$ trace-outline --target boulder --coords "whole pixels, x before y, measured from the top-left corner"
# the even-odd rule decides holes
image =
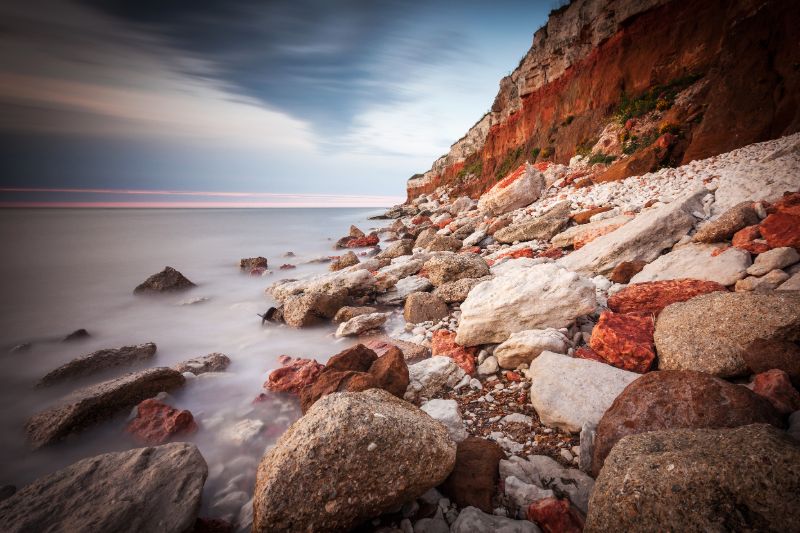
[[[259,256],[260,257],[244,258],[240,259],[239,265],[241,270],[249,271],[255,269],[268,269],[268,262],[266,258]]]
[[[608,276],[608,278],[611,282],[621,284],[628,284],[633,276],[640,272],[647,264],[645,261],[625,261],[616,265]]]
[[[557,261],[566,268],[585,275],[605,274],[611,271],[619,263],[639,260],[649,262],[653,261],[660,255],[662,250],[669,248],[688,233],[693,227],[695,219],[691,212],[702,211],[700,200],[706,193],[705,189],[701,188],[668,204],[644,210],[630,222],[610,233],[602,236]]]
[[[406,361],[430,357],[430,349],[422,345],[407,341],[392,338],[384,335],[382,336],[377,336],[364,341],[364,345],[375,352],[379,356],[384,354],[394,347],[400,349]]]
[[[174,438],[188,435],[198,430],[191,411],[177,409],[154,399],[148,399],[141,402],[136,408],[136,417],[127,424],[126,431],[142,444],[153,445],[163,444]]]
[[[594,361],[574,358],[551,352],[544,352],[532,362],[527,374],[531,380],[530,399],[544,426],[557,427],[573,433],[579,432],[584,424],[589,423],[597,424],[607,409],[621,392],[640,375]]]
[[[776,289],[782,291],[790,291],[788,290],[796,291],[800,291],[800,270],[792,275],[789,279],[784,282]]]
[[[584,528],[584,518],[575,509],[570,506],[568,501],[554,498],[546,498],[531,504],[527,510],[527,515],[528,519],[537,523],[545,533],[581,533]]]
[[[300,295],[288,297],[284,303],[283,316],[287,325],[298,328],[312,325],[320,320],[333,318],[337,312],[349,302],[347,289],[340,288],[330,292],[306,292]]]
[[[31,446],[36,449],[56,442],[95,423],[111,417],[123,410],[132,408],[143,400],[154,396],[160,392],[173,390],[183,385],[185,380],[182,374],[170,368],[160,367],[132,373],[79,390],[68,397],[64,403],[41,412],[31,417],[26,426],[27,435]]]
[[[787,373],[794,387],[800,387],[800,345],[795,342],[775,340],[755,339],[742,352],[742,356],[747,368],[747,373],[758,374],[773,369],[779,369]]]
[[[148,278],[134,289],[134,294],[156,293],[180,291],[197,286],[174,268],[168,266],[162,271],[153,275]]]
[[[452,525],[450,529],[450,533],[540,533],[540,529],[536,525],[529,521],[525,520],[516,520],[509,518],[485,513],[474,507],[466,507],[459,513],[458,517]]]
[[[552,263],[531,264],[534,260],[520,259],[509,263],[496,277],[475,286],[461,306],[462,313],[458,327],[456,341],[462,345],[470,346],[507,340],[511,334],[523,330],[567,327],[577,317],[593,312],[596,306],[595,287],[591,281]]]
[[[654,324],[652,316],[606,312],[601,313],[599,320],[593,329],[589,346],[598,355],[609,364],[615,367],[639,373],[644,373],[650,370],[656,355],[653,341]]]
[[[454,442],[459,443],[467,438],[468,434],[464,426],[464,423],[460,413],[458,404],[455,400],[437,399],[432,399],[422,404],[419,408],[435,419],[442,423],[447,429],[450,436]]]
[[[523,364],[528,364],[540,354],[545,351],[560,353],[566,353],[569,342],[565,335],[553,328],[525,330],[510,334],[508,339],[496,347],[493,353],[501,367],[507,369],[514,369]]]
[[[668,370],[649,373],[629,385],[615,400],[605,413],[597,426],[592,461],[592,472],[595,477],[599,474],[608,455],[616,444],[625,436],[652,431],[685,428],[692,429],[734,427],[756,423],[767,423],[782,427],[781,417],[769,403],[745,387],[735,385],[701,372]]]
[[[676,249],[662,256],[646,266],[637,274],[632,277],[630,282],[635,284],[652,281],[689,278],[693,279],[711,281],[727,286],[732,285],[745,276],[747,268],[751,265],[750,256],[748,252],[735,248],[728,248],[724,252],[713,255],[719,250],[718,246],[705,244],[690,244]]]
[[[375,257],[381,259],[391,259],[412,254],[414,245],[414,240],[410,239],[402,239],[388,245],[385,250],[382,251]]]
[[[339,295],[343,288],[348,296],[354,298],[370,294],[374,292],[376,285],[375,277],[369,271],[361,269],[350,270],[346,269],[339,271],[326,273],[302,280],[281,280],[270,286],[267,290],[278,302],[285,303],[289,298],[307,293],[324,293],[334,296]]]
[[[419,496],[444,481],[455,465],[456,447],[444,427],[417,408],[380,389],[359,393],[342,393],[326,396],[282,435],[275,446],[264,455],[258,468],[254,497],[253,532],[347,530]]]
[[[747,292],[751,291],[760,292],[769,292],[777,288],[791,277],[781,269],[775,269],[763,276],[759,277],[750,276],[736,282],[734,289],[737,292]]]
[[[434,332],[431,341],[431,351],[433,356],[444,356],[453,359],[468,375],[474,375],[476,369],[475,364],[475,349],[465,347],[457,343],[456,338],[456,334],[448,330],[441,329]]]
[[[775,171],[775,167],[767,166],[758,166],[751,164],[742,170],[725,172],[724,179],[720,179],[715,195],[715,201],[713,205],[714,214],[724,213],[738,204],[747,201],[765,201],[770,202],[779,200],[786,191],[797,190],[798,184],[796,174],[788,170]]]
[[[662,311],[656,322],[654,338],[659,359],[659,370],[696,370],[724,378],[744,375],[748,371],[744,353],[750,344],[757,339],[794,342],[800,340],[800,292],[791,291],[777,292],[763,294],[747,292],[731,293],[716,292],[699,296],[688,301],[670,305]]]
[[[696,242],[709,243],[723,242],[731,239],[735,233],[745,227],[757,224],[761,221],[753,207],[753,203],[749,201],[744,201],[730,208],[716,219],[703,225],[695,234],[693,238]]]
[[[205,461],[195,445],[186,443],[174,443],[165,445],[104,454],[81,460],[63,469],[36,480],[0,503],[0,519],[6,532],[61,531],[97,531],[130,532],[153,531],[179,533],[191,530],[195,522],[208,469]]]
[[[800,504],[800,444],[770,425],[755,424],[731,429],[682,429],[642,433],[625,437],[613,448],[595,484],[584,531],[588,533],[613,531],[789,531],[796,529]]]
[[[620,313],[633,313],[650,314],[658,316],[665,307],[674,303],[685,301],[700,295],[715,292],[727,292],[726,287],[716,282],[691,279],[672,279],[674,280],[655,281],[632,284],[609,297],[607,304],[610,310]]]
[[[408,366],[409,380],[409,385],[403,398],[411,402],[418,402],[432,397],[444,389],[451,389],[463,379],[466,374],[450,357],[433,357]]]
[[[355,317],[361,315],[371,314],[377,312],[377,308],[366,306],[357,307],[351,306],[346,306],[339,309],[333,319],[334,323],[341,323],[346,322]]]
[[[426,250],[431,252],[442,251],[456,252],[462,248],[462,241],[454,237],[447,235],[441,235],[437,234],[425,247]]]
[[[795,411],[800,410],[800,393],[793,387],[790,379],[787,373],[778,369],[772,369],[754,376],[752,387],[753,392],[769,401],[772,406],[780,413],[784,415],[788,415]]]
[[[466,299],[471,289],[481,282],[491,279],[490,275],[478,278],[464,278],[449,282],[444,283],[435,288],[433,293],[442,299],[446,303],[461,303]]]
[[[297,394],[303,389],[311,385],[318,377],[325,366],[313,360],[307,359],[299,359],[293,360],[289,359],[284,366],[273,371],[268,375],[268,380],[264,383],[264,387],[275,392],[285,392]]]
[[[767,251],[771,248],[761,236],[760,230],[758,225],[748,226],[735,233],[732,239],[732,246],[749,252],[753,254],[759,254]]]
[[[406,298],[404,306],[404,318],[407,323],[415,324],[420,322],[437,321],[445,317],[449,314],[449,309],[443,300],[434,294],[427,292],[416,292],[411,294]]]
[[[543,455],[530,455],[527,460],[514,456],[507,461],[500,461],[500,478],[507,479],[512,476],[522,483],[552,491],[568,498],[582,513],[586,512],[594,481],[589,475],[575,468],[564,467],[550,457]],[[536,500],[529,500],[519,499],[514,502],[521,506],[526,507]],[[550,494],[542,497],[553,496]]]
[[[489,275],[489,268],[485,260],[479,255],[471,254],[441,253],[434,256],[423,265],[424,272],[435,288],[447,283],[466,278],[480,278]]]
[[[88,331],[84,327],[79,329],[75,330],[67,335],[62,339],[62,342],[69,342],[85,340],[91,336]]]
[[[501,448],[493,441],[477,437],[467,437],[458,443],[455,465],[451,473],[441,487],[442,491],[455,503],[460,507],[475,507],[486,513],[492,513],[492,499],[496,491],[498,479],[498,466],[500,461],[505,455]]]
[[[220,372],[225,370],[230,365],[231,361],[227,355],[221,353],[215,352],[204,356],[193,358],[175,365],[173,368],[182,374],[188,372],[198,375],[210,372]]]
[[[37,386],[48,386],[69,379],[73,379],[90,375],[112,368],[124,365],[128,365],[147,360],[153,357],[157,349],[155,343],[147,343],[142,345],[126,346],[115,349],[104,349],[76,358],[46,374],[37,384]]]
[[[545,187],[544,175],[531,165],[526,163],[516,169],[486,192],[479,198],[478,209],[484,213],[495,216],[529,205],[539,198]]]
[[[380,273],[395,276],[399,280],[418,273],[424,264],[423,258],[416,258],[416,256],[403,256],[401,260],[394,261],[389,265],[384,267],[379,270]]]
[[[550,241],[553,246],[562,247],[574,246],[576,242],[585,244],[598,237],[617,229],[635,217],[623,214],[618,216],[573,226],[552,237]]]
[[[791,214],[778,212],[767,216],[761,223],[759,229],[761,234],[771,248],[786,247],[791,247],[800,251],[800,215]]]
[[[409,276],[398,281],[394,288],[388,291],[384,294],[377,297],[377,301],[382,304],[391,305],[403,304],[408,296],[413,293],[423,292],[431,290],[433,286],[427,278],[420,276]]]
[[[569,223],[570,205],[570,201],[564,201],[556,204],[546,212],[540,216],[521,222],[512,224],[494,233],[494,237],[497,242],[509,244],[515,242],[519,242],[535,240],[549,240],[563,229]]]
[[[380,327],[388,320],[390,313],[371,313],[358,315],[345,322],[340,324],[335,334],[336,337],[357,336]]]
[[[338,256],[333,259],[329,265],[329,270],[333,271],[337,271],[355,265],[359,264],[359,259],[353,251],[349,251],[342,256]]]
[[[413,249],[426,248],[434,240],[437,235],[437,230],[434,228],[428,228],[421,231],[418,235],[413,245]]]
[[[340,239],[337,243],[337,248],[355,248],[376,246],[379,242],[379,236],[374,232],[369,233],[371,234],[359,236],[350,236]]]
[[[762,276],[775,269],[782,269],[800,261],[800,255],[794,248],[788,247],[779,247],[770,250],[758,255],[751,266],[747,270],[747,274],[754,276]]]

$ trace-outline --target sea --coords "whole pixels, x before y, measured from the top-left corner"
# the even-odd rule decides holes
[[[21,486],[81,459],[103,453],[141,447],[124,430],[130,412],[125,412],[52,446],[33,452],[26,443],[25,423],[34,413],[58,404],[74,390],[142,368],[171,365],[216,351],[228,355],[232,362],[226,372],[202,375],[190,380],[167,399],[175,407],[192,411],[200,430],[183,440],[196,443],[210,468],[200,515],[235,519],[252,494],[257,464],[264,453],[300,414],[296,400],[282,396],[257,401],[269,372],[278,367],[281,354],[324,361],[356,341],[335,338],[333,323],[300,329],[263,322],[259,316],[275,303],[264,289],[277,280],[325,273],[329,266],[312,260],[338,254],[333,245],[354,224],[365,230],[381,224],[367,219],[383,209],[347,208],[277,208],[263,209],[0,209],[0,485]],[[157,344],[156,357],[146,362],[46,388],[33,388],[42,375],[76,357],[98,350],[148,342]],[[198,286],[184,292],[152,296],[133,295],[133,288],[168,265],[176,268]],[[270,274],[255,277],[239,271],[239,258],[261,256],[268,258]],[[83,341],[63,342],[64,336],[82,327],[91,335]],[[297,265],[294,269],[280,270],[282,264]]]

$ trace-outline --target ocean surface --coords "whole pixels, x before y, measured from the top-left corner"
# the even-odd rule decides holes
[[[333,339],[333,323],[300,330],[272,324],[263,325],[258,316],[274,303],[263,290],[275,280],[328,271],[327,264],[303,264],[314,258],[340,254],[332,246],[354,224],[365,230],[380,223],[366,220],[381,209],[336,209],[34,210],[0,210],[0,361],[0,484],[22,486],[40,476],[96,454],[140,447],[124,430],[128,412],[35,453],[27,448],[24,430],[26,420],[35,413],[56,404],[75,389],[140,368],[171,365],[213,352],[226,353],[233,361],[226,372],[199,376],[171,394],[173,406],[192,411],[200,430],[186,440],[196,443],[210,467],[200,516],[234,516],[252,491],[256,467],[264,451],[300,413],[295,400],[253,402],[280,355],[314,358],[322,362],[355,341]],[[125,367],[51,388],[34,389],[35,382],[50,370],[78,356],[97,350],[153,341],[158,347],[155,357],[144,365]],[[156,296],[134,296],[133,287],[169,264],[198,285],[187,292]],[[239,272],[238,259],[260,255],[268,258],[272,274],[257,278]],[[61,342],[62,337],[79,328],[86,328],[92,337],[79,342]],[[260,428],[258,437],[246,439],[244,427]],[[11,353],[10,347],[31,342],[30,349]],[[297,264],[296,270],[278,270],[282,263]],[[290,250],[296,257],[283,257]],[[200,303],[186,302],[207,297]]]

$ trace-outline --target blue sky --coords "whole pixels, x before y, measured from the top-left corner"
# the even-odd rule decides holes
[[[63,192],[67,189],[129,190],[141,190],[253,192],[260,194],[303,194],[369,197],[379,204],[403,195],[406,178],[426,169],[490,107],[501,77],[513,70],[556,1],[513,1],[325,1],[321,0],[212,2],[208,1],[94,0],[31,0],[0,5],[0,152],[5,162],[0,186],[18,190],[0,192],[0,205],[18,201],[86,200],[99,197],[97,192]]]

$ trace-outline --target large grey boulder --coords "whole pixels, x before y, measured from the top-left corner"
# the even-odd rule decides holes
[[[0,523],[4,532],[42,532],[46,531],[135,533],[147,531],[170,533],[184,533],[194,526],[208,469],[205,461],[195,445],[187,443],[173,443],[166,445],[105,454],[84,459],[52,474],[42,477],[0,503]]]
[[[596,482],[590,501],[584,532],[634,531],[796,531],[800,520],[800,444],[773,426],[757,424],[730,429],[684,429],[650,432],[625,437],[614,446]]]
[[[514,242],[518,242],[536,240],[549,240],[563,229],[569,221],[569,215],[571,210],[569,201],[564,201],[556,204],[545,213],[535,218],[510,225],[495,232],[493,236],[497,242],[509,244]]]
[[[441,253],[432,257],[425,263],[423,267],[428,278],[435,287],[464,278],[479,278],[489,274],[489,268],[486,262],[481,256],[474,254]]]
[[[491,515],[483,512],[475,507],[466,507],[459,513],[458,517],[452,525],[450,531],[452,533],[540,533],[541,530],[532,522],[525,520],[515,520],[507,517]]]
[[[156,346],[153,342],[139,345],[127,346],[115,349],[102,349],[74,359],[48,373],[38,382],[37,386],[49,386],[64,380],[86,376],[108,369],[150,359],[156,352]]]
[[[276,445],[264,455],[258,469],[254,498],[253,532],[296,531],[333,531],[346,530],[415,498],[444,481],[454,466],[456,447],[445,427],[414,406],[378,388],[358,393],[333,393],[322,398],[280,438]]]
[[[726,286],[734,285],[737,281],[745,277],[747,269],[751,266],[750,254],[746,251],[736,248],[730,248],[715,255],[719,250],[718,246],[707,244],[696,244],[692,243],[678,248],[660,257],[646,266],[629,280],[631,284],[665,280],[684,279],[688,278],[716,282]]]
[[[109,418],[122,410],[129,409],[146,399],[150,398],[163,391],[169,391],[184,385],[185,378],[176,370],[164,367],[159,367],[132,373],[79,390],[69,396],[63,404],[50,408],[31,417],[26,426],[29,442],[34,449],[54,443],[72,433],[77,432],[93,424]]]

